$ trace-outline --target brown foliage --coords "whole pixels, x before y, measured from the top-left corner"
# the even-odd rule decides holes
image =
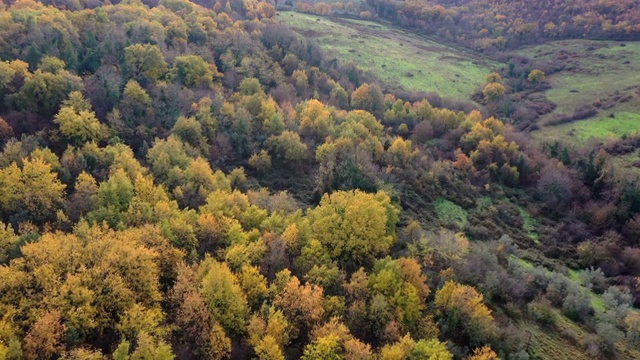
[[[323,289],[315,285],[307,284],[301,285],[299,280],[294,276],[286,285],[281,293],[277,295],[274,301],[274,305],[278,306],[282,311],[294,328],[292,330],[292,337],[296,337],[310,328],[314,325],[320,322],[324,315],[323,300]]]
[[[61,321],[60,313],[56,311],[52,311],[44,314],[36,321],[27,334],[24,340],[24,354],[27,360],[41,360],[54,359],[62,355],[64,348],[64,344],[63,339],[66,328]]]

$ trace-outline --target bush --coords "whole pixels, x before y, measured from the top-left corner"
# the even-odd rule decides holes
[[[549,327],[553,327],[556,325],[557,317],[548,299],[542,298],[541,300],[533,302],[528,304],[527,309],[528,314],[538,323],[543,326]]]
[[[584,286],[590,289],[599,294],[603,293],[606,287],[606,279],[603,272],[600,268],[595,269],[592,267],[591,267],[580,272],[580,276],[582,280]]]
[[[624,339],[624,333],[621,331],[614,325],[608,322],[600,322],[596,324],[596,332],[600,338],[599,339],[600,348],[603,352],[608,353],[612,353],[615,347],[615,343],[616,343]]]
[[[358,15],[363,19],[371,19],[372,17],[372,16],[371,12],[367,11],[363,11]]]
[[[576,321],[584,321],[586,317],[593,313],[593,309],[591,305],[591,297],[587,294],[578,286],[572,283],[568,290],[568,293],[565,297],[562,304],[562,312],[570,318]]]

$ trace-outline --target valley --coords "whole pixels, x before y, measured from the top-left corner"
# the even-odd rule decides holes
[[[616,140],[640,131],[640,42],[581,40],[561,40],[515,50],[512,55],[529,58],[535,65],[553,70],[546,76],[551,88],[542,93],[557,106],[552,112],[541,117],[537,122],[539,129],[531,133],[534,138],[546,142],[560,141],[570,146],[584,146],[590,141]],[[410,91],[435,92],[442,96],[466,100],[483,85],[486,75],[494,71],[504,70],[507,65],[476,52],[450,44],[446,45],[383,22],[324,16],[288,11],[278,13],[278,20],[300,34],[317,42],[323,49],[343,63],[352,62],[382,81],[390,89]],[[582,109],[588,109],[592,111],[586,118],[555,124],[553,120],[569,116]],[[635,156],[623,156],[617,163],[625,167],[640,159]]]
[[[388,24],[363,20],[319,16],[288,11],[278,13],[278,20],[300,34],[309,39],[314,40],[326,51],[344,64],[352,60],[358,67],[371,73],[391,89],[408,91],[435,92],[444,97],[467,99],[479,87],[484,83],[485,76],[494,69],[504,65],[490,59],[463,49],[441,44]]]
[[[563,40],[518,50],[516,54],[525,56],[559,70],[547,76],[551,88],[544,93],[557,107],[553,112],[543,117],[539,122],[542,126],[541,131],[534,132],[534,136],[545,141],[559,140],[576,145],[584,145],[591,139],[599,140],[618,139],[623,136],[632,134],[640,129],[640,42],[624,42],[581,40]],[[573,114],[576,109],[593,109],[594,114],[584,119],[553,126],[548,126],[554,117]]]
[[[0,3],[0,360],[226,360],[402,360],[425,359],[452,360],[640,359],[640,41],[640,0],[556,0],[552,2],[465,0],[396,0],[277,2],[262,0],[132,0],[124,1],[6,0]]]

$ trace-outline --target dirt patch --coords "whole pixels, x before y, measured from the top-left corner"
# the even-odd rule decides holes
[[[293,28],[291,29],[307,38],[316,38],[324,35],[323,34],[323,33],[315,31],[316,30],[307,29],[303,29],[295,27],[291,27]]]
[[[460,62],[470,60],[462,57],[447,55],[446,56],[442,56],[441,55],[440,60],[446,61],[447,60],[459,61]],[[480,64],[474,61],[473,63],[476,65],[480,65]]]
[[[415,45],[413,46],[422,50],[423,50],[431,52],[441,52],[442,50],[442,48],[434,46],[430,46],[417,43],[412,45]]]
[[[586,119],[590,118],[598,114],[595,106],[591,105],[585,105],[583,106],[577,107],[572,115],[554,115],[548,119],[545,125],[550,126],[558,125]]]

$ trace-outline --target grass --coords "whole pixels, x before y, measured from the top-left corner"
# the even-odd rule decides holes
[[[555,126],[545,126],[535,135],[540,139],[549,141],[554,140],[562,140],[568,143],[578,145],[584,145],[591,139],[603,140],[610,139],[618,139],[625,135],[629,135],[634,133],[640,131],[640,112],[623,111],[618,113],[612,118],[600,115],[596,117]]]
[[[572,114],[576,108],[592,104],[598,101],[602,103],[610,103],[611,107],[599,110],[597,115],[588,119],[558,126],[546,126],[533,134],[537,137],[544,140],[560,139],[576,145],[583,145],[591,138],[601,139],[616,138],[640,130],[640,96],[636,93],[640,84],[640,42],[621,43],[612,41],[566,40],[550,42],[518,51],[518,54],[530,57],[538,62],[564,65],[564,69],[547,77],[552,87],[544,95],[559,106],[548,116]],[[619,101],[626,97],[627,101]],[[610,113],[615,116],[610,118]]]
[[[510,258],[515,261],[518,265],[524,268],[530,269],[534,267],[534,265],[530,262],[514,255],[511,255]]]
[[[390,87],[398,90],[436,92],[445,97],[468,99],[475,89],[484,83],[485,76],[501,64],[482,57],[471,52],[437,43],[394,27],[370,21],[323,17],[295,12],[279,12],[278,17],[279,21],[306,37],[316,40],[322,48],[334,56],[342,63],[352,61],[363,70],[369,71]]]
[[[488,209],[493,203],[491,197],[487,196],[481,196],[477,198],[476,203],[476,210],[482,212],[488,210]]]
[[[463,208],[456,204],[448,200],[444,199],[438,199],[434,204],[434,208],[436,215],[440,221],[447,223],[452,223],[461,228],[463,228],[467,223],[467,213]]]
[[[640,56],[640,43],[625,43],[624,48],[621,43],[610,41],[570,40],[551,42],[519,51],[520,54],[531,57],[538,61],[552,63],[563,62],[566,69],[547,77],[553,88],[546,92],[547,97],[559,106],[553,113],[571,113],[576,106],[587,104],[612,94],[617,91],[624,91],[625,88],[637,86],[640,79],[640,64],[637,60]]]
[[[553,310],[556,316],[555,329],[547,329],[541,328],[535,324],[527,322],[521,323],[518,327],[529,335],[527,342],[529,353],[531,359],[544,359],[583,360],[592,359],[576,344],[576,340],[582,338],[586,333],[586,331],[566,317],[557,310]],[[560,333],[567,334],[560,337]]]
[[[528,211],[522,207],[518,207],[519,213],[523,221],[523,229],[528,236],[537,244],[540,244],[539,236],[536,230],[538,226],[538,222],[534,219]]]
[[[637,149],[632,152],[624,155],[618,156],[612,158],[613,163],[621,175],[625,173],[632,175],[638,175],[638,166],[640,163],[640,149]]]
[[[591,298],[591,304],[594,310],[601,312],[605,312],[605,304],[603,299],[601,295],[599,295],[592,291],[588,291]],[[569,278],[575,282],[582,285],[582,279],[580,275],[580,271],[573,269],[569,269]]]

